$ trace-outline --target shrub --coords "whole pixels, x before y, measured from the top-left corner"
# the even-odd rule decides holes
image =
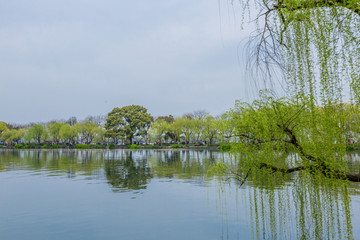
[[[103,145],[92,145],[91,148],[96,149],[104,149],[107,147]]]
[[[219,146],[219,150],[225,152],[232,150],[231,149],[231,145],[229,144],[222,144]]]
[[[23,148],[23,144],[17,144],[13,147],[16,149],[22,149]]]
[[[130,145],[125,146],[129,149],[138,149],[142,147],[140,145],[132,144]]]
[[[173,144],[175,145],[171,145],[171,148],[178,148],[182,147],[178,144]]]
[[[30,148],[30,144],[29,146],[28,144],[24,146],[25,149],[29,149]]]
[[[110,149],[114,148],[115,144],[112,144],[112,143],[108,145]]]
[[[355,149],[356,148],[352,145],[348,144],[346,146],[346,151],[354,151]]]
[[[79,149],[87,149],[90,147],[86,144],[76,144],[76,148]]]
[[[46,144],[45,144],[40,148],[44,149],[48,149],[50,147]]]
[[[59,147],[59,145],[57,144],[53,144],[52,147],[54,149],[58,149]]]

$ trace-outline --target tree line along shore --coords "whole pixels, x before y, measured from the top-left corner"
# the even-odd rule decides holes
[[[46,123],[35,123],[23,125],[18,125],[0,122],[0,143],[2,148],[28,149],[46,149],[67,148],[90,149],[119,148],[196,148],[201,149],[205,148],[209,149],[230,148],[222,146],[230,141],[232,130],[228,125],[229,117],[225,114],[215,117],[203,110],[200,110],[185,114],[181,117],[165,116],[160,116],[155,118],[148,112],[146,108],[138,105],[131,105],[120,108],[115,108],[106,116],[90,116],[82,121],[78,121],[74,116],[66,120],[51,121]]]
[[[79,122],[74,116],[66,120],[51,121],[47,123],[35,123],[23,125],[17,125],[0,122],[0,148],[31,149],[75,148],[82,149],[129,148],[133,149],[142,148],[186,148],[209,149],[218,149],[226,151],[231,148],[230,144],[234,143],[238,147],[240,142],[246,145],[254,145],[258,147],[266,142],[275,142],[274,148],[279,148],[280,144],[274,138],[275,133],[272,121],[280,116],[274,115],[272,120],[264,121],[271,112],[277,110],[263,102],[259,107],[259,100],[251,104],[237,102],[234,108],[219,116],[215,117],[203,110],[187,113],[180,117],[166,116],[153,117],[144,106],[132,105],[114,109],[105,116],[90,116]],[[358,108],[350,104],[340,104],[333,107],[332,111],[341,113],[338,124],[342,131],[342,142],[346,143],[346,151],[359,150],[358,140],[360,129],[360,114]],[[301,107],[288,101],[285,114]],[[326,109],[319,107],[317,115],[321,116]],[[283,104],[280,98],[270,104]],[[272,129],[269,136],[264,136],[268,128]],[[306,134],[306,125],[302,131]],[[259,120],[256,116],[262,116]],[[295,117],[300,119],[301,115]],[[270,140],[264,140],[270,137]],[[303,119],[302,123],[307,120]]]

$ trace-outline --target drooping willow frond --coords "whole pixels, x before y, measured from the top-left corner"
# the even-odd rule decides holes
[[[346,101],[354,101],[358,103],[360,98],[360,0],[271,0],[243,1],[239,0],[240,4],[251,9],[256,8],[258,12],[256,18],[258,29],[251,38],[250,59],[255,66],[257,71],[263,73],[264,81],[271,81],[274,74],[274,66],[283,72],[286,80],[287,92],[294,97],[310,96],[314,102],[323,105]]]

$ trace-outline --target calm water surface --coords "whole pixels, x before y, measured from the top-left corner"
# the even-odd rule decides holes
[[[296,178],[292,178],[276,187],[269,189],[250,182],[240,188],[238,182],[225,183],[218,180],[222,177],[208,176],[208,168],[221,159],[230,163],[234,161],[230,154],[206,151],[129,150],[103,151],[83,151],[69,150],[47,151],[0,151],[0,239],[136,239],[281,239],[314,238],[347,238],[360,239],[360,197],[359,184],[351,184],[347,189],[346,196],[322,187],[306,190],[306,195],[314,193],[314,197],[298,197],[303,191],[297,191]],[[357,154],[352,154],[351,167],[355,171],[360,169],[360,162]],[[319,212],[306,208],[311,204],[319,204]]]

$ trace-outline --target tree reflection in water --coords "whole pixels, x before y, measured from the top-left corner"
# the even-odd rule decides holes
[[[342,180],[326,178],[323,174],[306,172],[302,172],[287,174],[273,172],[268,169],[252,169],[248,177],[248,181],[242,187],[245,202],[249,209],[249,217],[253,239],[353,239],[353,229],[351,219],[351,202],[350,193],[354,193],[359,188],[358,184],[351,183]],[[234,161],[227,166],[238,166],[241,162]],[[228,198],[226,191],[221,191],[221,198]],[[226,201],[222,200],[222,208],[227,210]],[[282,160],[288,160],[292,156],[285,155]],[[356,169],[348,167],[354,171],[358,171],[358,167]],[[224,183],[224,178],[220,178],[220,182]],[[240,180],[237,184],[241,185],[244,183]]]
[[[105,160],[105,172],[108,183],[112,185],[115,189],[114,191],[128,190],[129,189],[136,190],[145,189],[148,182],[152,177],[150,169],[147,164],[146,157],[134,159],[132,151],[126,151],[121,154],[120,158],[114,158]]]
[[[256,170],[252,170],[246,183],[239,189],[241,182],[232,181],[230,185],[221,184],[219,190],[218,212],[220,219],[224,225],[224,232],[228,231],[226,225],[238,222],[234,218],[234,199],[238,198],[242,199],[241,205],[237,204],[237,212],[244,212],[245,217],[249,220],[253,239],[354,239],[351,218],[350,196],[358,193],[359,184],[326,178],[322,175],[312,174],[308,172],[301,172],[289,174],[274,173],[265,168]],[[44,174],[48,176],[63,176],[71,178],[83,178],[93,180],[106,181],[111,187],[114,192],[132,191],[137,192],[146,189],[152,179],[187,182],[202,186],[214,186],[214,179],[220,179],[222,183],[227,183],[225,175],[212,176],[208,174],[209,169],[218,161],[223,161],[230,166],[238,166],[239,161],[229,153],[202,151],[177,150],[173,151],[161,150],[122,151],[59,151],[0,151],[0,171],[29,170],[35,174]],[[357,154],[348,155],[354,164],[348,168],[357,173],[360,168],[360,160]],[[286,163],[289,159],[289,155],[285,155],[280,158]],[[236,193],[232,193],[237,183]],[[213,188],[208,188],[210,193]]]

